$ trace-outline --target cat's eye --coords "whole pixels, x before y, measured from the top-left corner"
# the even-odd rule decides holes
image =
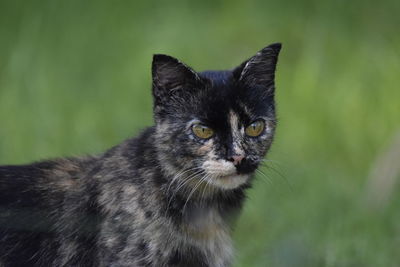
[[[260,120],[257,120],[250,124],[245,130],[246,135],[253,137],[256,137],[260,135],[264,131],[265,125],[264,121]]]
[[[214,135],[214,131],[211,128],[201,124],[195,124],[192,126],[192,130],[194,134],[198,137],[203,139],[207,139],[213,136]]]

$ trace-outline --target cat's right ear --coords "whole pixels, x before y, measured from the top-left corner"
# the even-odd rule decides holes
[[[153,93],[154,101],[154,106],[156,111],[162,108],[162,106],[167,105],[171,98],[182,97],[191,93],[192,90],[196,90],[200,87],[204,86],[204,81],[193,69],[171,56],[160,54],[153,55],[152,70]]]

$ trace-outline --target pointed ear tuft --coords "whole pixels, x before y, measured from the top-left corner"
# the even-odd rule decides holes
[[[275,43],[266,47],[261,50],[254,56],[248,60],[244,62],[238,67],[233,70],[233,74],[236,79],[241,83],[248,87],[265,87],[268,94],[273,94],[275,73],[278,56],[282,46],[281,43]]]
[[[268,48],[274,50],[276,54],[280,54],[279,53],[282,47],[282,43],[274,43],[270,45],[265,48],[264,49]]]

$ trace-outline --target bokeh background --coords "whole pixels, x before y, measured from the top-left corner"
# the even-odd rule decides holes
[[[10,1],[0,0],[0,164],[18,164],[55,157],[99,153],[133,135],[152,123],[150,86],[151,82],[150,67],[153,53],[164,53],[176,56],[197,70],[232,68],[268,44],[279,41],[283,43],[277,74],[277,98],[280,120],[275,143],[263,171],[266,175],[258,177],[235,230],[236,267],[259,266],[287,267],[292,266],[372,266],[400,266],[400,187],[399,183],[400,147],[400,90],[399,86],[400,64],[400,1],[341,0],[331,1],[312,0],[292,1],[210,1],[121,1],[88,0]]]

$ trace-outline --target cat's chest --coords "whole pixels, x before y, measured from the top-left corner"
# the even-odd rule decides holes
[[[210,262],[212,266],[226,266],[226,263],[231,261],[232,255],[232,243],[228,226],[218,211],[212,208],[196,208],[186,212],[184,218],[181,228],[182,234],[186,237],[184,242],[188,242],[202,250]]]
[[[195,208],[191,207],[185,210],[184,213],[181,228],[184,234],[191,238],[200,242],[204,242],[211,241],[219,235],[223,234],[227,231],[227,227],[223,219],[219,213],[214,208],[200,207]]]

